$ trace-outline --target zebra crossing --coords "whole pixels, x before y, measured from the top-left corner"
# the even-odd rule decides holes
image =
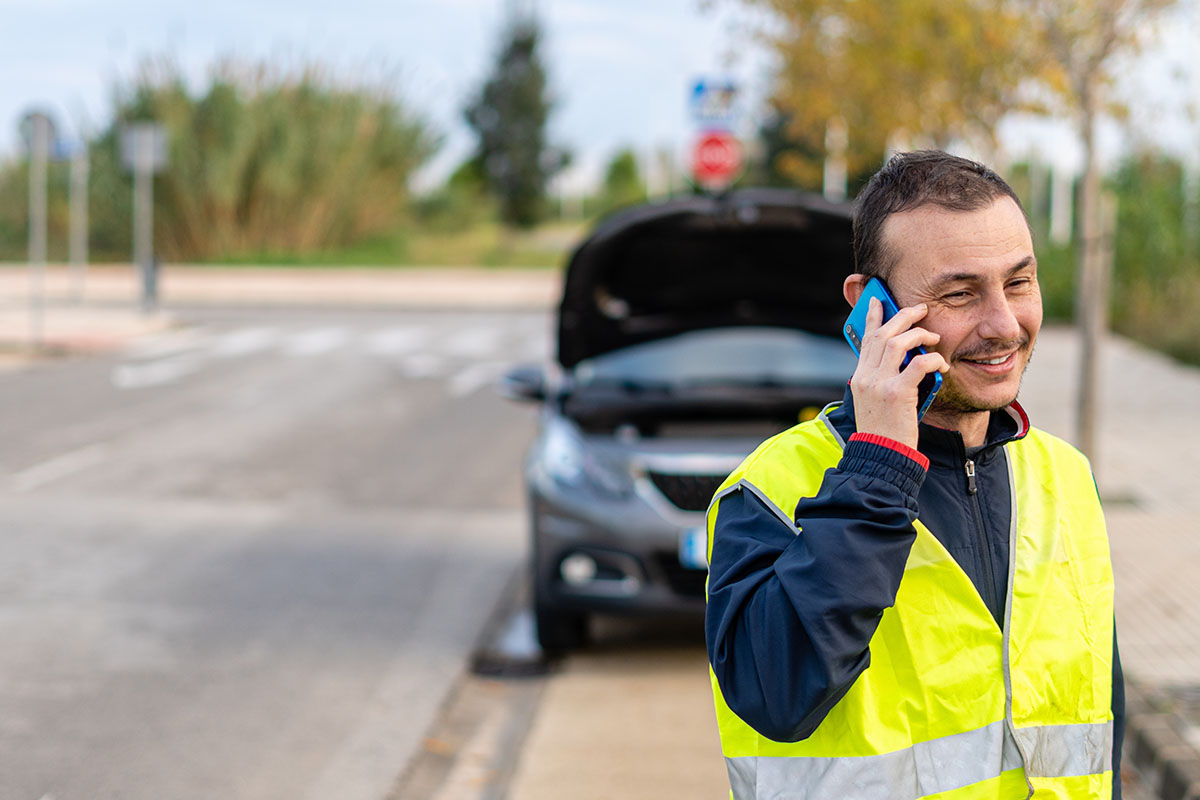
[[[373,325],[355,321],[333,324],[318,322],[303,324],[252,324],[221,326],[200,325],[175,329],[137,341],[126,348],[111,371],[111,383],[118,390],[140,390],[187,380],[206,369],[256,358],[301,359],[364,357],[386,363],[406,380],[442,380],[450,397],[464,397],[490,384],[513,364],[547,360],[551,354],[551,339],[546,318],[538,315],[475,318],[465,315],[451,315],[443,317],[431,316],[397,324]]]

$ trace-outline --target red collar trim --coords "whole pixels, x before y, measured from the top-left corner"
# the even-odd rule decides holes
[[[1025,411],[1018,402],[1014,400],[1005,410],[1009,413],[1018,424],[1018,431],[1013,438],[1018,439],[1024,438],[1028,433],[1031,427],[1027,413]]]

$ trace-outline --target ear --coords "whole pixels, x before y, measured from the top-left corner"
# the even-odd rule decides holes
[[[856,305],[864,290],[866,285],[870,278],[866,275],[857,273],[848,276],[845,280],[843,286],[843,295],[852,308]]]

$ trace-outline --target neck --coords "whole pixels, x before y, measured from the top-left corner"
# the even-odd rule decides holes
[[[924,421],[939,427],[959,432],[966,448],[979,447],[985,444],[990,420],[990,411],[960,412],[939,409],[935,406],[927,412]]]

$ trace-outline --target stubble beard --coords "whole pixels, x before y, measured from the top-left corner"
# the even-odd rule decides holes
[[[1018,354],[1027,353],[1017,384],[1012,396],[999,403],[983,403],[967,394],[950,379],[946,379],[930,407],[930,411],[944,418],[951,418],[999,410],[1008,406],[1017,399],[1025,372],[1033,358],[1034,346],[1027,338],[1018,343]],[[954,360],[958,361],[978,354],[973,351],[955,355]]]

